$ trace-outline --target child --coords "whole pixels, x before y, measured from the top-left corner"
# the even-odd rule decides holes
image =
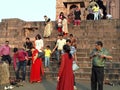
[[[48,45],[47,44],[45,51],[44,49],[45,55],[45,67],[49,67],[50,58],[51,54],[50,46]]]

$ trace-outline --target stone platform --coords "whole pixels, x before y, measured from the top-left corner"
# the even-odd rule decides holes
[[[56,90],[57,82],[56,80],[44,80],[40,83],[34,83],[32,84],[28,82],[24,82],[24,85],[19,87],[15,87],[15,88],[11,90]],[[76,85],[78,89],[76,90],[91,90],[90,87],[90,82],[81,81],[77,81]],[[119,90],[120,88],[120,86],[116,86],[104,85],[104,90]],[[2,90],[1,88],[0,90]]]

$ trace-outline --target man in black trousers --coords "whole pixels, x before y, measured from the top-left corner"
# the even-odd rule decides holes
[[[111,57],[108,51],[106,50],[108,49],[103,48],[103,43],[101,41],[97,41],[95,44],[95,47],[90,54],[90,58],[92,61],[92,67],[91,82],[91,90],[103,90],[103,86],[104,76],[104,71],[105,61],[108,59],[112,59],[112,55]]]

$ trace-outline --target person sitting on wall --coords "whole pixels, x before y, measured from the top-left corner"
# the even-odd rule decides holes
[[[64,17],[64,13],[62,12],[61,11],[57,19],[57,29],[60,35],[61,34],[63,33],[62,30],[62,18]]]
[[[33,43],[31,42],[29,37],[26,37],[26,41],[23,45],[23,46],[25,50],[28,54],[29,58],[30,57],[27,63],[27,65],[29,65],[30,67],[31,63],[31,60],[32,54],[31,50],[33,46]]]
[[[92,6],[89,7],[85,10],[88,10],[88,14],[86,19],[89,20],[94,20],[94,16],[92,8]]]
[[[74,25],[77,26],[75,25],[79,26],[80,24],[81,16],[80,18],[81,12],[80,10],[77,5],[74,12]]]

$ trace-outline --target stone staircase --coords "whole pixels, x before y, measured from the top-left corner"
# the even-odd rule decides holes
[[[77,39],[77,51],[78,63],[80,67],[80,69],[79,70],[75,72],[76,80],[90,80],[91,72],[91,62],[89,58],[89,54],[90,52],[94,47],[94,45],[95,41],[99,40],[103,41],[104,45],[104,47],[108,49],[112,55],[113,57],[112,63],[111,61],[107,61],[106,63],[105,72],[105,80],[112,81],[116,81],[120,80],[120,39],[120,20],[100,20],[98,21],[82,21],[80,26],[77,26],[69,25],[69,33],[72,33]],[[34,40],[34,36],[38,33],[41,33],[39,34],[43,35],[44,26],[43,22],[28,22],[22,21],[18,19],[17,20],[11,19],[13,20],[3,20],[0,24],[0,44],[4,43],[5,40],[9,40],[10,42],[11,47],[17,47],[21,48],[23,43],[25,40],[26,34],[29,38],[30,36],[31,40]],[[47,79],[56,79],[59,67],[56,60],[54,60],[54,57],[51,57],[50,68],[50,70],[45,72],[44,78]],[[48,39],[44,39],[45,45],[49,44],[51,47],[51,49],[53,49],[55,40],[57,35],[57,31],[55,28],[55,22],[53,22],[53,31],[51,37]],[[10,72],[12,77],[15,77],[15,72],[14,74],[13,66],[10,66]],[[27,80],[29,80],[30,67],[28,65],[27,68]],[[30,26],[25,29],[24,28],[25,25],[29,25]],[[25,33],[25,30],[30,32],[26,33],[28,34]],[[35,27],[37,28],[32,28]],[[13,28],[12,26],[13,24]],[[7,29],[7,33],[6,31]]]

